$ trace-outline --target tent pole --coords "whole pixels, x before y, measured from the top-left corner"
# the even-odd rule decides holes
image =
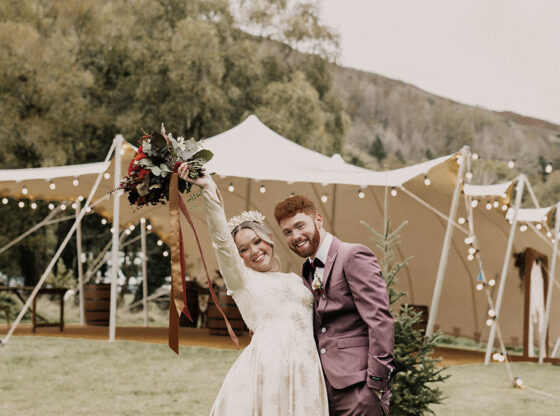
[[[487,365],[489,364],[496,334],[496,323],[500,316],[500,312],[509,266],[511,259],[512,250],[517,224],[517,219],[523,194],[525,182],[525,178],[524,175],[520,175],[517,182],[515,203],[511,226],[505,254],[503,266],[501,274],[499,287],[495,305],[495,317],[491,327],[486,351],[484,364]]]
[[[84,216],[98,187],[102,177],[102,172],[98,174],[98,175],[83,209],[82,208],[79,215],[56,252],[51,261],[27,300],[19,314],[6,335],[0,342],[0,344],[5,344],[8,342],[16,328],[33,301],[33,300],[44,283],[63,251],[71,237],[76,230],[77,226]],[[109,160],[115,148],[115,139],[106,157],[105,162]]]
[[[79,221],[76,230],[77,261],[78,280],[79,300],[79,305],[80,325],[84,326],[85,322],[84,315],[84,310],[83,277],[82,254],[82,244],[81,225]],[[79,199],[75,200],[76,206],[76,220],[78,219],[81,208]]]
[[[109,337],[109,341],[111,342],[115,341],[116,325],[117,290],[117,286],[119,265],[119,250],[120,246],[119,235],[119,228],[120,191],[114,194],[113,199],[113,223],[112,246],[112,258],[111,281],[110,304]],[[120,135],[116,137],[115,156],[114,181],[114,187],[118,188],[120,184],[121,160],[121,150],[123,139]]]
[[[437,274],[427,326],[426,332],[426,336],[430,335],[434,332],[435,321],[436,317],[447,264],[453,230],[458,207],[461,188],[461,184],[467,164],[466,159],[470,154],[469,148],[465,146],[461,150],[460,160],[461,162],[459,166],[456,183],[452,199],[449,216],[447,222],[446,231]]]
[[[147,302],[148,290],[148,286],[147,263],[146,237],[146,222],[145,218],[141,218],[141,237],[142,257],[143,293],[143,297],[142,301],[143,307],[144,327],[148,327],[148,306]]]
[[[246,211],[249,211],[250,209],[250,205],[251,187],[251,179],[249,178],[247,179],[246,196]]]
[[[547,347],[546,343],[547,329],[551,306],[552,292],[556,263],[558,252],[558,236],[560,229],[560,203],[556,203],[556,212],[554,232],[553,240],[554,242],[552,263],[548,279],[548,285],[546,302],[545,307],[545,313],[542,331],[541,331],[540,335],[539,364],[543,364],[545,356],[547,355]]]

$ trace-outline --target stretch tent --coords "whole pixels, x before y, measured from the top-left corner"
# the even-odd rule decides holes
[[[401,273],[398,287],[409,294],[401,302],[430,306],[448,224],[448,216],[461,165],[461,152],[405,168],[384,172],[375,172],[346,164],[339,156],[328,157],[304,148],[273,132],[253,115],[237,126],[205,141],[205,146],[214,152],[215,156],[208,166],[209,170],[217,173],[216,180],[223,197],[228,217],[247,209],[257,209],[265,213],[267,224],[273,233],[283,270],[300,273],[302,260],[287,249],[272,214],[275,203],[294,193],[304,194],[314,200],[325,220],[326,228],[343,240],[366,244],[380,255],[361,219],[380,231],[383,227],[383,205],[386,185],[397,196],[388,196],[388,213],[394,227],[406,220],[408,224],[401,232],[402,242],[395,254],[398,260],[413,256],[409,265]],[[467,261],[467,247],[463,241],[470,233],[468,228],[455,220],[468,214],[460,194],[457,215],[452,215],[452,235],[435,325],[445,332],[477,339],[485,336],[488,305],[485,297],[475,290],[478,271],[477,263]],[[499,274],[503,263],[509,226],[501,209],[487,210],[480,205],[473,213],[487,276]],[[31,197],[64,201],[86,195],[89,189],[86,177],[79,176],[78,187],[71,184],[77,168],[71,167],[72,174],[54,180],[57,188],[50,190],[43,174],[36,179],[25,179],[29,195],[21,195],[22,183],[5,179],[0,186],[0,195],[18,198]],[[167,207],[149,207],[138,210],[132,209],[122,197],[119,216],[122,227],[136,223],[142,218],[147,218],[162,241],[169,242],[169,224]],[[520,304],[510,303],[508,291],[504,297],[504,313],[500,320],[506,343],[515,344],[521,339],[521,316],[515,313]],[[94,197],[95,211],[109,220],[113,219],[113,201],[103,199],[114,186],[113,178],[116,161],[114,157],[104,171],[112,176],[102,180]],[[204,253],[211,272],[217,267],[207,230],[204,209],[191,209],[191,214],[200,237]],[[203,271],[194,238],[187,225],[183,223],[188,272],[189,276],[201,276]],[[546,244],[540,239],[531,237],[529,233],[517,233],[513,250],[520,251],[528,245],[544,252]],[[122,160],[120,174],[124,175],[136,149],[124,142],[116,155]],[[496,197],[494,192],[481,193],[509,206],[511,201],[511,185]],[[515,269],[511,266],[508,277],[508,290],[519,291]],[[551,321],[551,339],[559,334],[559,323]],[[203,207],[203,200],[197,200],[187,205]],[[58,186],[59,181],[65,181],[69,186]],[[30,181],[37,181],[38,190]],[[18,172],[11,172],[17,179]]]

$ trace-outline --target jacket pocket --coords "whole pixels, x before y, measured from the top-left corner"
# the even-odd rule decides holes
[[[367,337],[351,337],[347,338],[343,338],[337,339],[337,345],[339,349],[350,348],[354,347],[369,346],[369,338]]]

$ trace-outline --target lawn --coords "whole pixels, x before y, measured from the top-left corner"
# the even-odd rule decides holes
[[[174,355],[167,346],[135,342],[115,342],[35,337],[13,337],[8,344],[0,347],[0,415],[139,415],[181,415],[192,416],[207,415],[225,374],[238,355],[238,351],[193,347],[181,347],[180,356]],[[514,389],[509,387],[503,364],[492,364],[489,368],[481,365],[468,365],[451,367],[447,370],[451,377],[441,388],[447,398],[442,405],[434,406],[435,415],[470,415],[477,414],[500,415],[557,415],[560,402],[537,394],[525,389]],[[514,370],[529,386],[560,397],[560,367],[527,363],[514,363]]]

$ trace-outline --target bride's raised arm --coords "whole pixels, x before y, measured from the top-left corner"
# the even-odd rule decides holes
[[[211,176],[207,173],[195,180],[188,178],[188,170],[185,164],[178,168],[179,176],[184,179],[202,188],[206,209],[207,220],[220,271],[229,291],[233,292],[243,286],[247,272],[228,227],[222,200],[216,185]]]

